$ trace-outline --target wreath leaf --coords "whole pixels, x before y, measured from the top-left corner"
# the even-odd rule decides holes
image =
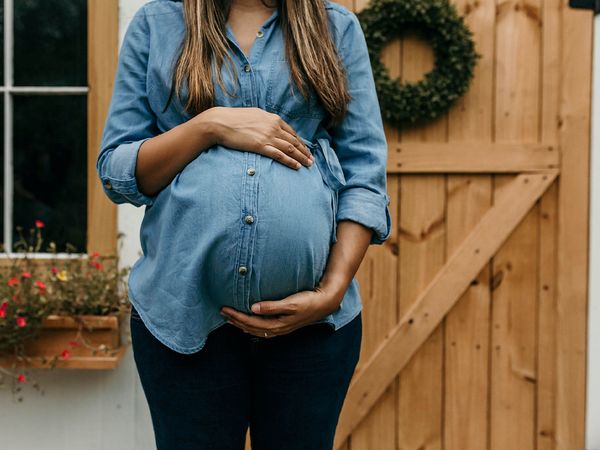
[[[472,80],[476,61],[483,56],[476,51],[472,33],[456,10],[455,6],[444,0],[372,0],[366,7],[356,14],[363,30],[367,44],[378,97],[383,119],[398,126],[421,123],[432,120],[446,113],[452,106],[467,90]],[[434,53],[434,68],[419,81],[401,83],[398,77],[392,79],[387,68],[380,59],[381,52],[385,45],[409,26],[422,30]]]

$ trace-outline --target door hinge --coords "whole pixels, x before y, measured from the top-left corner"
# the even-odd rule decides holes
[[[569,0],[569,7],[577,9],[592,9],[594,12],[596,14],[600,12],[600,0]]]

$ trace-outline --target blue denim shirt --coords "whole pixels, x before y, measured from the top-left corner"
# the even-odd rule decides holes
[[[162,112],[171,88],[170,68],[185,32],[182,3],[169,0],[151,0],[137,10],[126,31],[120,51],[113,92],[96,166],[105,194],[116,204],[128,203],[146,207],[140,231],[142,254],[129,273],[128,296],[148,329],[165,345],[180,353],[194,353],[202,348],[209,332],[226,323],[219,310],[225,304],[251,315],[250,306],[257,301],[282,299],[298,291],[314,289],[324,273],[331,246],[336,240],[336,225],[343,220],[355,221],[373,230],[371,244],[382,244],[391,234],[391,221],[386,183],[387,144],[364,35],[356,15],[337,3],[326,1],[326,9],[334,40],[346,69],[352,98],[344,121],[334,129],[325,130],[325,112],[314,93],[307,103],[300,94],[290,95],[289,69],[284,59],[284,41],[276,9],[260,28],[248,58],[244,54],[227,24],[227,37],[233,44],[232,55],[239,69],[238,97],[228,97],[215,85],[216,105],[231,107],[257,107],[281,115],[300,135],[315,157],[315,164],[295,170],[266,156],[215,145],[198,154],[156,195],[146,195],[138,189],[135,174],[136,159],[141,143],[192,118],[174,96],[168,110]],[[338,330],[362,310],[358,281],[353,278],[337,311],[319,320]],[[233,82],[224,66],[221,70],[226,87],[232,91]]]

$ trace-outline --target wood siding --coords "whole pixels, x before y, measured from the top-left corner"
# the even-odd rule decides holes
[[[364,335],[361,356],[339,422],[335,448],[349,450],[417,449],[422,450],[584,449],[587,297],[588,222],[592,38],[593,12],[569,8],[567,0],[485,1],[453,0],[472,32],[481,55],[470,90],[446,115],[422,127],[402,129],[386,124],[389,147],[388,186],[395,229],[385,245],[370,247],[358,274],[364,305]],[[433,66],[433,55],[425,40],[411,29],[389,43],[381,56],[393,75],[407,82],[419,79]],[[338,2],[357,12],[369,4],[366,0]]]

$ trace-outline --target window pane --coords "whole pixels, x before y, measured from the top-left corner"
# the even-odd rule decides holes
[[[43,230],[44,246],[40,251],[48,251],[46,245],[53,241],[57,244],[57,251],[68,251],[65,246],[67,242],[76,247],[70,251],[85,252],[87,217],[87,179],[86,175],[87,159],[86,144],[87,122],[87,97],[83,95],[77,96],[23,96],[19,95],[14,97],[14,200],[13,243],[20,239],[15,226],[22,226],[25,234],[34,226],[36,218],[42,220],[45,225]]]
[[[2,247],[0,251],[4,252],[4,212],[3,214],[4,206],[4,152],[0,150],[0,243]],[[4,133],[4,97],[0,95],[0,149],[3,149]]]
[[[14,0],[14,69],[15,85],[40,86],[87,86],[87,0]]]
[[[0,85],[4,85],[4,0],[0,0]]]

